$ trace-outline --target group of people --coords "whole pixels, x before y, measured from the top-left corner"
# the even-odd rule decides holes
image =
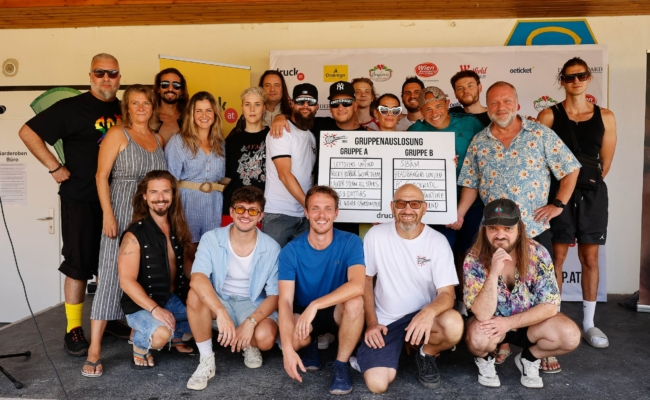
[[[339,341],[329,393],[345,394],[353,390],[348,364],[359,370],[372,393],[385,392],[396,376],[402,349],[414,348],[420,384],[436,389],[441,383],[435,358],[464,339],[477,364],[480,385],[500,386],[495,367],[511,354],[510,344],[523,349],[515,358],[524,387],[543,387],[539,372],[556,373],[562,370],[556,357],[575,350],[582,336],[592,347],[608,347],[607,336],[593,325],[598,278],[598,246],[605,243],[607,224],[607,188],[603,180],[611,166],[616,142],[614,113],[587,101],[586,91],[592,75],[586,63],[577,57],[566,62],[557,78],[567,98],[534,118],[518,116],[517,89],[507,82],[496,82],[486,90],[487,108],[478,101],[483,88],[475,71],[459,71],[450,82],[461,108],[449,108],[450,98],[440,87],[427,87],[416,77],[406,77],[400,97],[390,93],[377,96],[371,80],[364,78],[332,83],[328,98],[331,117],[316,117],[320,94],[315,86],[305,82],[294,87],[291,97],[281,72],[270,70],[261,75],[259,85],[242,91],[242,116],[231,133],[224,135],[222,110],[209,92],[188,93],[186,80],[178,69],[168,68],[155,75],[154,86],[130,85],[119,102],[120,70],[116,58],[103,52],[91,59],[90,92],[58,102],[27,122],[20,130],[20,138],[60,185],[63,247],[67,327],[63,345],[70,355],[87,356],[81,374],[89,378],[102,376],[101,339],[107,333],[133,342],[133,368],[146,369],[154,367],[153,349],[192,354],[194,344],[183,340],[191,335],[200,355],[199,366],[186,383],[189,389],[203,390],[216,371],[212,332],[218,331],[216,343],[242,353],[247,368],[262,367],[262,353],[277,344],[281,347],[288,376],[302,382],[301,373],[321,368],[318,350]],[[394,221],[372,226],[361,241],[358,224],[336,222],[339,200],[335,190],[317,183],[320,132],[351,130],[454,132],[457,161],[458,221],[445,226],[428,226],[420,222],[428,208],[421,189],[409,183],[395,190],[391,205]],[[582,329],[560,312],[562,269],[569,245],[576,241],[583,270],[584,319]],[[81,329],[86,281],[97,275],[98,287],[92,304],[90,344]],[[63,166],[46,147],[62,140],[66,162]]]

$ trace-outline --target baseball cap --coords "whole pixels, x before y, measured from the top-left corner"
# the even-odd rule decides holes
[[[443,90],[434,86],[430,86],[423,89],[420,94],[418,101],[419,107],[421,107],[425,104],[431,101],[446,100],[449,96],[445,94]],[[430,93],[434,96],[427,99],[427,94]]]
[[[317,88],[313,85],[308,83],[301,83],[303,84],[296,85],[293,89],[293,95],[292,99],[294,100],[299,97],[304,95],[308,95],[314,98],[314,99],[318,99],[318,92]]]
[[[348,95],[355,99],[355,93],[353,85],[351,83],[344,81],[339,81],[334,83],[330,87],[330,94],[327,100],[331,100],[334,97],[338,95]]]
[[[493,226],[497,225],[502,226],[514,226],[520,221],[520,210],[516,203],[508,199],[497,199],[487,204],[483,211],[483,216],[484,218],[481,224],[483,226]]]

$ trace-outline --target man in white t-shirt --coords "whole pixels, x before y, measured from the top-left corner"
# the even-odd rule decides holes
[[[266,138],[266,178],[265,195],[267,202],[267,211],[263,221],[263,231],[274,239],[283,247],[291,240],[303,233],[309,229],[309,223],[304,214],[304,206],[305,194],[313,185],[312,175],[316,157],[316,142],[315,137],[310,130],[313,126],[315,115],[318,109],[318,91],[314,85],[303,83],[293,88],[293,96],[292,115],[290,121],[290,129],[285,131],[282,137],[274,138],[270,135]]]
[[[435,361],[440,352],[451,348],[461,340],[463,329],[463,320],[459,313],[452,308],[454,304],[454,288],[458,283],[452,252],[444,236],[421,222],[427,207],[422,191],[413,184],[402,185],[395,193],[391,206],[395,221],[378,225],[371,228],[364,238],[364,255],[366,263],[366,283],[364,295],[364,309],[366,321],[366,332],[357,353],[358,363],[368,388],[373,393],[384,393],[395,378],[402,348],[405,342],[418,347],[416,357],[419,373],[419,381],[425,387],[432,389],[440,387],[440,377]],[[376,275],[376,286],[373,292],[373,280]]]

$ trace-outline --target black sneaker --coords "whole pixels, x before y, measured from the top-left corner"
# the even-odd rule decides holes
[[[436,357],[430,355],[420,356],[420,351],[418,348],[416,356],[416,363],[418,367],[419,373],[419,381],[425,388],[432,389],[438,389],[441,385],[440,375],[436,365]]]
[[[131,334],[131,328],[121,320],[114,320],[112,321],[108,321],[105,331],[103,336],[111,335],[119,339],[123,339],[128,340]]]
[[[88,351],[89,345],[88,341],[85,339],[84,332],[81,326],[80,326],[73,329],[69,332],[65,334],[64,341],[64,347],[68,354],[74,356],[86,356]]]

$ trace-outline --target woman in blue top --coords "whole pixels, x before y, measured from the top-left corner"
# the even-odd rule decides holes
[[[179,133],[172,136],[165,148],[165,156],[169,170],[180,182],[180,190],[183,206],[192,237],[190,247],[186,252],[184,268],[185,274],[189,276],[199,240],[204,233],[221,226],[221,220],[224,186],[221,181],[225,175],[225,141],[222,131],[223,120],[222,111],[212,95],[207,92],[198,92],[192,96],[183,114],[183,124]]]

